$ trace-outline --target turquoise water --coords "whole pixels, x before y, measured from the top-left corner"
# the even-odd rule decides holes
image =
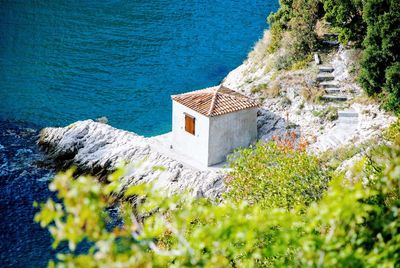
[[[171,106],[170,95],[218,84],[228,72],[240,64],[267,26],[266,18],[269,13],[277,8],[277,0],[233,0],[229,1],[195,0],[178,1],[168,0],[144,1],[52,1],[2,0],[0,12],[0,100],[0,118],[28,121],[42,126],[65,125],[78,120],[107,116],[111,125],[148,136],[168,131],[171,127]]]
[[[62,126],[78,120],[106,116],[112,126],[133,131],[146,136],[159,134],[171,130],[171,106],[170,95],[218,84],[229,71],[240,65],[266,27],[266,16],[278,8],[278,0],[179,0],[82,1],[34,0],[0,0],[0,267],[43,267],[55,253],[51,248],[51,240],[46,230],[41,229],[32,219],[36,211],[32,206],[33,200],[42,201],[52,195],[47,189],[48,181],[53,175],[53,171],[40,165],[44,157],[35,144],[39,128],[46,126]]]

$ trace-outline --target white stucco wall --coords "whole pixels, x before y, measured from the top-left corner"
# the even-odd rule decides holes
[[[208,165],[213,165],[225,161],[228,154],[232,152],[235,148],[242,147],[248,147],[257,137],[257,108],[252,108],[222,115],[216,116],[210,118],[210,133],[208,149],[209,156]]]
[[[209,118],[203,115],[192,110],[187,107],[180,104],[173,100],[172,130],[172,141],[173,149],[178,152],[182,154],[190,157],[200,162],[202,165],[207,166],[208,162],[208,153],[209,131]],[[185,113],[189,114],[195,118],[195,136],[185,131]]]

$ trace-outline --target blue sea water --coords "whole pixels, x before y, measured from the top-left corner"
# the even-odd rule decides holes
[[[267,15],[278,8],[278,0],[133,0],[127,1],[107,0],[99,1],[0,0],[0,225],[0,267],[43,267],[54,254],[48,234],[32,221],[35,210],[31,205],[34,200],[43,201],[50,195],[47,189],[48,180],[54,173],[34,164],[43,157],[35,145],[38,129],[45,126],[60,126],[84,119],[106,116],[112,126],[136,132],[147,137],[171,130],[171,106],[170,95],[218,84],[233,69],[241,63],[267,26],[266,19]]]

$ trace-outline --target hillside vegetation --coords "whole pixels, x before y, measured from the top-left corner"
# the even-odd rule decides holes
[[[376,96],[383,103],[385,108],[400,113],[400,107],[400,2],[396,0],[368,0],[364,1],[354,0],[280,0],[281,7],[277,12],[269,16],[269,21],[271,25],[271,43],[268,49],[269,53],[284,48],[285,52],[283,57],[278,61],[279,65],[285,68],[289,68],[300,61],[304,60],[312,52],[323,46],[319,40],[317,30],[318,22],[323,21],[329,23],[328,31],[338,33],[339,41],[344,45],[350,47],[359,47],[363,49],[361,60],[361,69],[359,75],[359,81],[365,92],[372,96]]]

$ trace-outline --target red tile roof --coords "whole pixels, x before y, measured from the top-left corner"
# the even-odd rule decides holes
[[[172,98],[175,101],[199,113],[210,117],[220,115],[254,107],[258,107],[258,104],[253,100],[245,96],[222,85],[218,86],[204,89],[186,93],[178,95],[173,95]]]

